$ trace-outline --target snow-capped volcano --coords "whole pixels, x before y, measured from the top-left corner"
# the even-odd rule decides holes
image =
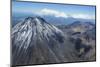
[[[29,44],[31,40],[32,37],[34,41],[35,39],[39,38],[37,39],[42,40],[44,39],[46,41],[50,41],[50,38],[52,38],[58,41],[59,42],[63,42],[63,32],[57,28],[55,26],[48,23],[42,18],[40,17],[29,17],[27,18],[22,22],[21,22],[14,26],[14,28],[12,30],[12,36],[13,34],[12,38],[16,38],[15,37],[14,35],[18,35],[16,36],[17,38],[16,39],[17,41],[21,41],[24,42],[25,41],[26,42],[27,40],[27,44],[23,46],[25,47],[23,48],[28,48]]]
[[[11,33],[12,39],[12,47],[13,57],[12,61],[13,59],[13,64],[32,64],[30,63],[34,64],[38,62],[37,61],[40,63],[42,63],[48,61],[50,62],[51,61],[55,62],[56,60],[58,63],[58,60],[55,54],[55,52],[57,53],[60,58],[62,56],[59,56],[63,54],[62,53],[60,50],[59,52],[56,50],[59,50],[59,47],[61,50],[61,47],[60,47],[62,43],[64,42],[64,35],[62,31],[53,25],[50,24],[46,22],[43,18],[39,17],[29,17],[24,20],[25,21],[20,22],[13,27],[12,30],[12,35]],[[54,49],[54,53],[53,51]],[[37,59],[39,60],[36,60]]]

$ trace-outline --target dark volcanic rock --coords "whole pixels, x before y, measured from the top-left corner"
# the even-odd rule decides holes
[[[96,49],[95,45],[96,45],[95,41],[96,43],[96,31],[95,24],[94,24],[90,22],[83,22],[78,21],[74,22],[72,24],[66,25],[59,25],[58,28],[61,29],[68,37],[70,43],[71,41],[73,45],[74,43],[74,47],[77,54],[80,58],[83,58],[81,59],[87,61],[91,61],[95,60],[96,54],[95,47]]]

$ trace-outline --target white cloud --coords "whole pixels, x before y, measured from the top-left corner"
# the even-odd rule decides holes
[[[95,15],[83,14],[73,14],[73,13],[69,15],[69,14],[55,10],[51,9],[50,9],[45,8],[41,10],[37,13],[35,14],[44,15],[52,15],[56,17],[61,17],[66,18],[71,17],[75,18],[88,19],[95,19]]]
[[[56,17],[62,17],[67,18],[68,16],[63,12],[58,11],[50,9],[45,8],[41,10],[38,14],[47,15],[54,15]]]
[[[95,15],[91,15],[85,14],[73,14],[72,16],[73,18],[77,18],[88,19],[95,19]]]

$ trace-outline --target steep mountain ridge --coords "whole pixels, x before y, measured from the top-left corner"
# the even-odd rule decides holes
[[[66,52],[64,48],[65,48],[64,43],[65,40],[64,33],[59,29],[53,25],[50,24],[46,22],[43,18],[39,17],[29,17],[27,18],[23,21],[15,25],[12,29],[12,56],[13,57],[12,60],[12,64],[17,65],[33,64],[51,63],[54,63],[67,62],[68,60],[71,61],[73,60],[73,58],[71,58],[72,60],[68,59],[70,58],[65,58],[69,55],[65,55]],[[68,54],[70,55],[69,52]]]

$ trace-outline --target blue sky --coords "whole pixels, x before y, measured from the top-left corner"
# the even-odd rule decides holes
[[[65,4],[67,5],[59,4],[50,4],[46,3],[48,4],[44,3],[39,3],[25,2],[13,2],[12,6],[13,5],[12,9],[14,14],[15,13],[25,13],[29,14],[27,13],[34,14],[32,13],[38,14],[42,15],[41,14],[47,15],[51,14],[57,17],[67,17],[71,16],[77,18],[84,18],[91,19],[95,19],[95,6],[89,6],[75,5],[71,5]]]

